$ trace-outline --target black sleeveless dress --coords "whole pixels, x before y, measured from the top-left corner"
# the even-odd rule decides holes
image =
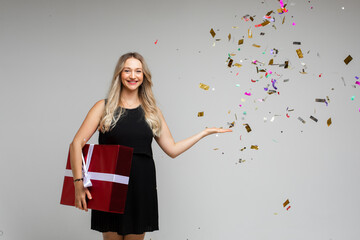
[[[156,181],[155,163],[153,159],[151,146],[153,134],[151,129],[145,120],[143,108],[140,106],[134,109],[126,109],[125,112],[118,121],[113,129],[103,134],[101,131],[99,134],[99,144],[114,144],[128,146],[134,148],[126,202],[124,214],[111,213],[95,210],[91,210],[91,229],[102,232],[116,232],[121,235],[132,234],[141,234],[145,232],[151,232],[159,229],[158,224],[158,207]]]

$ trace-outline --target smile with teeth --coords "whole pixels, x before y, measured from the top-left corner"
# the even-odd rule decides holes
[[[128,83],[132,85],[138,84],[136,83],[139,81],[134,80],[127,80]]]

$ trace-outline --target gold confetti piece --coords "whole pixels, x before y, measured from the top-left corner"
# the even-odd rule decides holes
[[[353,58],[349,55],[347,58],[346,57],[344,61],[347,66],[348,64]]]
[[[243,124],[245,127],[247,131],[247,132],[251,132],[252,131],[249,125],[247,124]]]
[[[258,146],[256,145],[251,145],[251,149],[253,149],[258,150]]]
[[[231,110],[228,110],[228,114],[232,113],[231,112]]]
[[[285,66],[284,67],[285,69],[288,68],[289,61],[285,61]]]
[[[329,103],[330,101],[330,100],[328,96],[326,96],[326,97],[328,101]]]
[[[242,65],[238,63],[235,63],[234,66],[239,67],[239,68],[243,66]]]
[[[330,117],[327,121],[327,125],[330,126],[332,123],[332,121]]]
[[[300,117],[298,117],[298,121],[299,119],[304,125],[306,123],[305,120],[304,120]]]
[[[214,30],[212,29],[214,28],[211,28],[210,33],[212,36],[214,38],[216,34]]]
[[[270,95],[276,93],[276,91],[274,90],[269,90],[268,93]]]
[[[284,24],[285,20],[285,15],[282,21],[282,24]]]
[[[219,150],[219,148],[215,148],[212,150]]]
[[[236,54],[232,53],[231,52],[230,56],[236,56]]]
[[[209,86],[205,84],[201,83],[200,82],[199,87],[205,90],[209,90]]]
[[[270,16],[273,12],[273,10],[269,11],[266,15],[266,16]]]
[[[310,120],[311,119],[316,122],[318,121],[318,119],[312,116],[310,116]]]
[[[268,64],[269,65],[273,65],[273,61],[275,60],[271,59],[270,60]]]
[[[197,114],[198,117],[203,117],[204,116],[204,112],[198,112],[198,116]]]
[[[285,207],[290,203],[288,198],[283,204],[283,207]]]
[[[301,42],[295,42],[294,40],[293,45],[301,45]]]
[[[303,58],[303,54],[300,48],[296,50],[297,54],[299,58]]]
[[[240,39],[238,42],[238,45],[240,45],[244,43],[244,39]]]
[[[235,118],[237,121],[237,115],[235,113]]]
[[[248,38],[252,38],[252,35],[251,26],[248,30]]]
[[[321,99],[317,98],[316,97],[315,102],[326,102],[326,100],[325,99]]]
[[[241,149],[239,150],[242,151],[246,149],[246,147],[245,147]]]
[[[263,26],[267,26],[266,25],[270,24],[270,21],[266,20],[260,24]]]
[[[274,213],[274,215],[278,215],[278,213]]]
[[[233,62],[233,59],[230,59],[228,65],[228,67],[231,67]]]
[[[236,26],[233,26],[232,28],[236,28],[235,29],[240,27]]]
[[[230,42],[231,38],[231,34],[228,35],[228,39]]]
[[[254,44],[252,46],[259,48],[262,46],[255,44]]]
[[[217,41],[221,41],[221,39],[214,39]]]
[[[254,21],[254,19],[251,15],[250,17],[250,20],[253,21]]]
[[[234,127],[235,123],[235,121],[231,122],[233,123],[226,123],[229,125],[229,129],[230,128]]]

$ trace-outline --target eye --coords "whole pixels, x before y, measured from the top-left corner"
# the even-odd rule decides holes
[[[124,70],[124,72],[129,72],[129,70]]]
[[[140,73],[143,71],[139,70],[136,72]]]

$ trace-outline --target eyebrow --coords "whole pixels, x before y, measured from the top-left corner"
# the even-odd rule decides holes
[[[124,69],[132,69],[129,67],[124,67]],[[137,69],[143,69],[141,68],[134,68]]]

